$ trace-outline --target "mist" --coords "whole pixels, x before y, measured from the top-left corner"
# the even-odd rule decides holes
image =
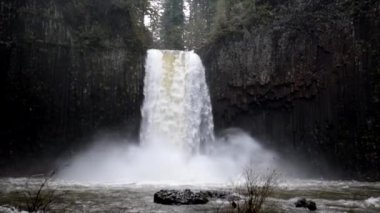
[[[210,151],[206,154],[197,154],[191,155],[164,141],[159,139],[143,145],[127,145],[129,141],[116,141],[113,139],[100,139],[96,141],[92,147],[78,155],[69,161],[69,164],[58,172],[58,178],[64,180],[77,182],[111,184],[129,184],[133,183],[144,184],[167,184],[174,185],[197,184],[226,184],[239,179],[244,170],[248,165],[259,174],[264,174],[271,170],[277,169],[277,158],[276,154],[263,148],[260,144],[246,133],[239,130],[227,130],[217,140],[206,148]]]

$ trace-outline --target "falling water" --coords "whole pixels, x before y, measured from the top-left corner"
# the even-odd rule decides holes
[[[194,52],[166,50],[149,50],[147,55],[144,91],[145,98],[142,109],[142,119],[139,145],[135,146],[125,140],[119,141],[107,138],[97,140],[93,147],[73,158],[69,164],[59,171],[58,176],[62,179],[88,182],[105,183],[145,183],[186,184],[225,183],[229,181],[238,179],[247,165],[254,165],[255,172],[265,171],[274,165],[274,154],[266,150],[247,134],[239,130],[233,129],[222,131],[219,138],[215,139],[214,134],[212,111],[208,89],[205,78],[205,70],[199,57]]]
[[[214,141],[212,110],[209,93],[205,77],[205,70],[198,55],[193,52],[185,51],[163,50],[149,50],[146,62],[146,74],[144,84],[145,85],[144,92],[145,98],[142,110],[142,117],[143,117],[140,136],[142,144],[146,144],[153,143],[157,141],[164,141],[188,153],[198,153],[200,149],[205,143]]]

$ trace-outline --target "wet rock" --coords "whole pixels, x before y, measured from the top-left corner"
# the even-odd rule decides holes
[[[0,126],[7,124],[7,128],[0,128],[0,134],[6,143],[0,143],[0,167],[1,175],[12,176],[29,176],[38,171],[48,171],[54,167],[54,163],[45,159],[51,159],[87,143],[82,137],[112,126],[113,130],[109,137],[124,137],[119,129],[126,133],[126,137],[138,135],[141,117],[140,108],[143,101],[144,67],[147,46],[145,41],[145,27],[136,25],[137,18],[132,15],[134,6],[120,7],[120,3],[112,1],[56,0],[42,1],[38,0],[18,1],[0,0],[0,76],[0,95],[1,99]],[[127,119],[130,124],[126,130],[124,123]],[[29,148],[21,149],[26,141]],[[86,20],[81,19],[82,13],[86,15]],[[6,162],[15,162],[12,165]]]
[[[225,191],[208,190],[202,191],[199,192],[209,198],[223,199],[227,199],[228,196],[231,195],[231,192]]]
[[[235,201],[232,201],[231,205],[234,209],[237,208],[237,205]]]
[[[201,191],[199,192],[207,197],[207,198],[212,199],[219,199],[226,200],[230,202],[235,201],[239,201],[243,198],[240,195],[229,191],[223,191],[211,190],[207,190],[205,191]]]
[[[190,189],[185,189],[184,191],[174,190],[161,190],[158,192],[154,194],[154,202],[157,203],[167,205],[189,205],[204,204],[208,203],[208,196],[204,193],[199,192],[197,193],[192,192]]]
[[[295,202],[295,206],[298,208],[307,206],[306,205],[306,199],[304,198],[302,198],[298,200]]]
[[[317,210],[317,207],[315,202],[310,200],[306,200],[305,198],[300,198],[302,199],[297,200],[297,202],[295,202],[295,206],[298,208],[306,208],[310,210],[310,211],[314,211]]]
[[[314,211],[317,210],[317,207],[315,202],[313,201],[307,201],[307,207],[310,211]]]
[[[281,1],[277,0],[265,1],[260,2],[276,2],[271,10],[275,19],[264,24],[254,21],[249,23],[245,31],[221,34],[219,38],[205,44],[198,52],[205,66],[213,108],[213,117],[216,130],[222,130],[229,126],[240,128],[266,143],[290,160],[295,166],[308,168],[309,174],[329,178],[330,170],[338,170],[342,178],[380,180],[380,171],[377,166],[380,159],[378,143],[367,138],[380,138],[380,131],[374,129],[380,126],[380,101],[372,97],[379,97],[378,88],[380,72],[376,75],[373,71],[379,70],[380,29],[379,25],[380,9],[380,1],[345,1],[333,0],[325,1],[287,0]],[[324,149],[323,160],[314,160],[315,156],[319,156],[319,149]],[[358,142],[350,146],[350,138],[357,138]],[[333,14],[339,14],[325,21],[319,17],[330,17]],[[349,138],[338,143],[335,138]],[[347,7],[347,2],[357,2]],[[358,11],[358,14],[352,15],[352,11]],[[310,115],[306,120],[304,114]],[[308,20],[306,25],[303,19]],[[288,12],[284,13],[284,7]],[[367,76],[379,76],[373,78]],[[353,164],[357,169],[353,170]]]
[[[238,201],[242,200],[242,198],[239,194],[233,193],[235,194],[231,194],[226,197],[227,201],[232,202]]]

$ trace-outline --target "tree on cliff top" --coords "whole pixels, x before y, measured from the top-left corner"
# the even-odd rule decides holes
[[[201,47],[207,40],[210,35],[210,30],[213,26],[213,22],[215,13],[216,4],[217,0],[186,0],[189,6],[189,13],[188,22],[186,23],[185,36],[185,43],[187,49],[197,49]]]
[[[164,0],[164,12],[162,18],[161,40],[164,48],[171,49],[180,49],[178,50],[184,49],[183,35],[184,29],[184,25],[185,17],[183,9],[184,5],[183,0]]]

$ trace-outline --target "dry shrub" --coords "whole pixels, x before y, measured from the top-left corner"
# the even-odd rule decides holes
[[[230,206],[226,208],[226,207],[219,208],[216,212],[223,212],[230,213],[234,212],[241,213],[258,213],[263,212],[263,206],[267,199],[273,194],[276,184],[277,186],[278,175],[275,170],[265,175],[255,174],[253,168],[249,167],[244,170],[243,178],[243,182],[239,184],[235,188],[236,193],[242,196],[242,200],[238,201],[230,201]]]
[[[261,212],[263,205],[269,196],[273,193],[277,180],[277,174],[274,170],[267,175],[261,175],[255,174],[252,168],[247,168],[244,172],[244,183],[238,189],[239,194],[241,194],[245,196],[242,204],[238,203],[236,206],[238,212],[247,213],[257,213]]]
[[[32,177],[26,181],[25,185],[25,189],[23,192],[24,199],[23,199],[25,203],[21,206],[21,209],[24,209],[29,212],[47,212],[51,211],[51,207],[53,203],[57,201],[58,197],[55,190],[49,189],[49,183],[53,177],[55,173],[54,172],[49,175],[37,175]],[[41,183],[35,184],[31,184],[31,180],[37,180]]]

